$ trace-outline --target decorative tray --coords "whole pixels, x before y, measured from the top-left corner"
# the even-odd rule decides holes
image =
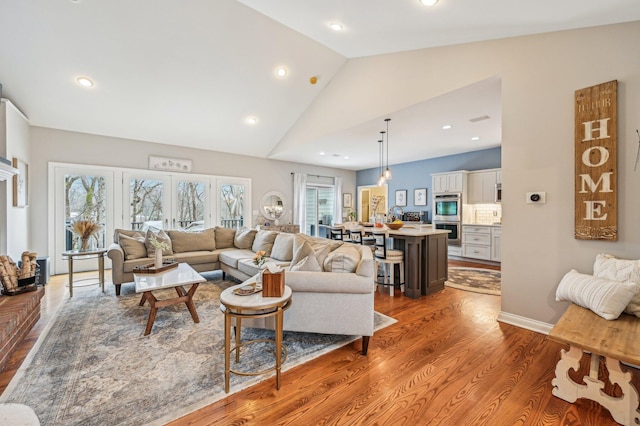
[[[155,263],[144,265],[137,266],[133,268],[133,273],[140,274],[154,274],[162,272],[178,267],[178,261],[172,261],[170,262],[164,262],[162,266],[158,268],[155,267]]]
[[[262,291],[262,288],[256,288],[255,284],[251,285],[248,285],[240,287],[234,290],[233,293],[236,295],[242,296],[246,296],[254,294],[259,292]]]

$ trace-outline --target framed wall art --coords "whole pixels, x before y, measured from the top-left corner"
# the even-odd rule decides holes
[[[343,193],[343,207],[346,208],[351,208],[353,207],[352,200],[352,194],[350,193]]]
[[[427,204],[427,190],[426,188],[423,188],[419,189],[414,189],[414,205],[417,206],[426,206]]]
[[[406,206],[407,204],[407,190],[396,190],[395,193],[395,205],[400,206]]]
[[[13,157],[13,167],[19,170],[19,174],[13,176],[13,207],[26,207],[28,204],[28,165],[23,161]]]
[[[192,168],[192,161],[184,159],[176,159],[161,157],[153,156],[149,156],[149,169],[152,170],[170,171],[183,172],[191,172]]]

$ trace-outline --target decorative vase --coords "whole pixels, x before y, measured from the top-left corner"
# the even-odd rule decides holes
[[[280,222],[278,218],[277,217],[274,221],[275,226],[279,226],[280,224]]]
[[[163,263],[162,249],[156,249],[155,254],[155,268],[159,268],[162,267]]]
[[[89,249],[89,239],[88,237],[86,238],[81,238],[81,250],[84,251]]]

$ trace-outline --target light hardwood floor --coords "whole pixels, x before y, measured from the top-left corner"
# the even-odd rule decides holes
[[[375,309],[398,320],[396,324],[379,331],[372,337],[367,357],[360,355],[360,341],[283,373],[281,390],[276,391],[272,378],[177,420],[172,425],[461,425],[581,425],[606,426],[615,424],[607,410],[592,402],[583,400],[570,404],[553,396],[551,382],[562,345],[549,341],[546,336],[495,321],[500,309],[500,296],[483,295],[447,288],[441,292],[415,300],[403,297],[396,290],[396,297],[390,297],[386,291],[375,293]],[[64,284],[66,276],[53,276],[43,301],[42,318],[12,358],[10,364],[0,375],[0,392],[4,390],[60,303],[68,294]],[[450,265],[499,268],[451,260]],[[584,359],[581,370],[585,370],[587,365]]]

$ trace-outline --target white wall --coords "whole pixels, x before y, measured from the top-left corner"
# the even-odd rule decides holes
[[[355,193],[355,172],[230,154],[154,143],[108,137],[37,127],[32,127],[31,132],[31,177],[32,181],[31,202],[31,226],[33,238],[32,245],[38,253],[46,253],[48,249],[48,217],[53,214],[48,203],[48,162],[56,162],[143,169],[148,169],[148,159],[150,155],[193,160],[193,173],[252,178],[252,208],[257,211],[262,194],[276,189],[285,195],[286,211],[292,210],[293,196],[292,172],[297,172],[342,177],[344,181],[344,192]],[[287,211],[287,217],[280,220],[286,224],[291,218]]]
[[[502,120],[503,221],[502,256],[503,283],[502,308],[505,313],[554,324],[567,305],[555,301],[555,290],[562,275],[572,268],[591,274],[595,254],[605,252],[628,258],[640,258],[640,172],[632,172],[638,143],[635,130],[640,124],[640,57],[637,53],[637,42],[640,38],[640,21],[624,24],[422,50],[350,60],[288,134],[283,146],[337,130],[346,123],[386,114],[495,75],[502,78],[503,115]],[[619,218],[619,238],[617,242],[581,241],[574,239],[573,215],[574,125],[574,92],[579,89],[616,79],[619,83],[618,106],[619,163],[618,186]],[[547,204],[534,206],[525,204],[525,191],[547,191]]]
[[[21,252],[34,250],[30,243],[29,213],[32,207],[13,207],[13,180],[9,179],[0,183],[0,229],[7,231],[0,234],[0,253],[9,255],[17,262],[21,257]],[[1,155],[10,160],[17,158],[29,164],[30,160],[29,140],[30,127],[26,118],[11,102],[3,100],[0,106],[0,137],[3,141],[3,151]],[[30,190],[33,184],[29,182]]]

